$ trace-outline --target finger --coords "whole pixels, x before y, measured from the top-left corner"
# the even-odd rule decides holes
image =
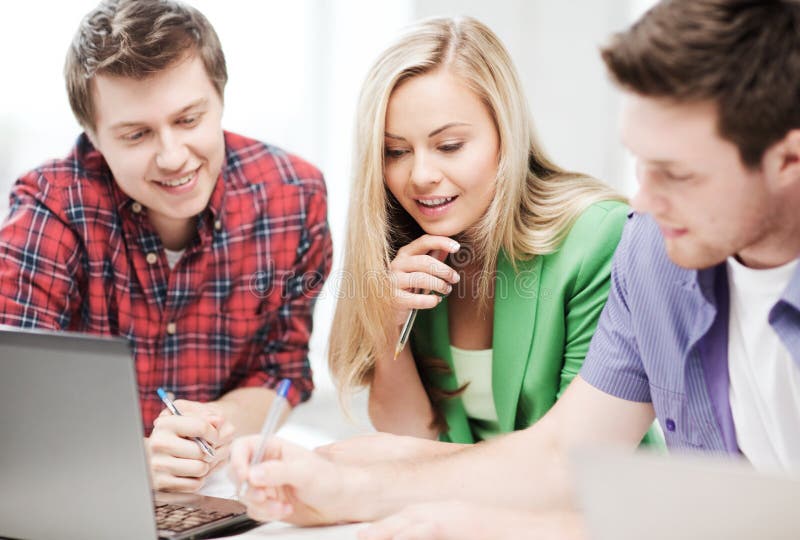
[[[212,421],[222,422],[225,416],[220,407],[215,403],[205,403],[198,401],[191,401],[187,399],[179,399],[175,401],[175,407],[180,411],[183,416],[195,416],[203,418],[207,421]]]
[[[399,290],[414,292],[418,290],[423,291],[437,292],[443,295],[448,295],[452,290],[452,285],[446,281],[437,277],[421,272],[413,272],[398,274],[397,285]]]
[[[204,483],[204,478],[177,477],[169,474],[158,474],[153,476],[153,480],[154,488],[159,491],[167,491],[193,493],[201,489]]]
[[[448,253],[456,253],[460,248],[459,243],[449,237],[432,235],[425,234],[416,239],[398,250],[398,255],[403,254],[403,256],[407,255],[424,254],[432,251],[439,250]]]
[[[157,418],[154,422],[154,431],[157,429],[171,432],[180,437],[187,438],[199,437],[205,440],[213,446],[217,446],[221,444],[219,434],[215,427],[202,418],[187,416],[166,416]]]
[[[237,438],[232,442],[229,456],[230,460],[230,467],[232,472],[235,476],[237,482],[240,482],[247,478],[250,462],[255,451],[255,445],[258,444],[259,435],[252,435],[250,436]]]
[[[444,534],[435,524],[428,522],[416,523],[412,524],[403,530],[398,532],[392,536],[393,540],[446,540],[447,538]]]
[[[460,277],[455,270],[443,262],[430,255],[416,255],[409,257],[396,257],[392,262],[390,266],[392,271],[409,273],[414,272],[420,272],[444,279],[454,284],[460,280]]]
[[[393,540],[397,534],[413,524],[405,512],[401,512],[378,521],[372,524],[368,527],[358,532],[358,540]]]
[[[394,308],[407,310],[414,309],[431,309],[437,306],[443,299],[443,297],[435,294],[423,294],[411,293],[407,291],[399,290],[395,292],[394,304]]]
[[[264,502],[258,502],[252,501],[248,498],[245,498],[244,502],[247,508],[247,512],[250,517],[258,521],[276,521],[283,520],[292,513],[292,505],[287,503],[273,500],[269,500]]]
[[[207,462],[202,460],[178,458],[161,454],[163,455],[154,455],[151,461],[151,469],[157,473],[166,473],[172,476],[190,478],[202,478],[208,475],[211,469],[211,465]]]
[[[299,462],[295,460],[288,461],[270,460],[253,466],[249,469],[248,482],[257,487],[273,487],[290,486],[301,489],[307,486],[313,479],[311,469],[306,461]]]
[[[218,426],[218,432],[219,436],[220,446],[228,444],[232,442],[234,438],[236,429],[234,425],[230,422],[224,422],[220,429]]]
[[[154,429],[149,439],[148,447],[151,455],[165,455],[188,459],[194,459],[203,460],[207,457],[196,441],[180,437],[171,431]]]

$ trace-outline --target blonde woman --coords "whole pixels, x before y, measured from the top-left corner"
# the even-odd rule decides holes
[[[355,168],[344,260],[345,282],[336,309],[330,340],[330,367],[343,397],[363,386],[369,386],[369,415],[378,431],[460,443],[471,443],[531,425],[550,408],[579,371],[608,292],[611,259],[628,212],[624,199],[598,180],[563,170],[549,160],[536,142],[524,92],[507,51],[490,29],[472,18],[438,18],[419,23],[380,56],[369,73],[361,93],[357,119]],[[395,348],[402,325],[413,308],[419,310],[409,343],[395,359]]]

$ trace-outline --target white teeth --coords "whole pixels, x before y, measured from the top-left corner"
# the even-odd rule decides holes
[[[418,200],[418,202],[424,206],[429,207],[433,207],[441,205],[451,201],[456,197],[447,197],[445,198],[441,198],[426,200]]]
[[[159,181],[160,184],[170,187],[175,187],[183,185],[189,182],[194,175],[194,172],[193,172],[181,178],[171,181]]]

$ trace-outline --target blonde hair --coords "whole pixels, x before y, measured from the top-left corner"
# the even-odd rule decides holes
[[[353,183],[349,205],[342,287],[335,311],[329,345],[329,365],[345,408],[351,392],[370,383],[376,358],[393,346],[385,330],[393,321],[388,267],[398,248],[413,239],[416,223],[394,202],[384,183],[384,136],[387,105],[394,89],[407,79],[445,68],[457,76],[481,99],[493,117],[499,137],[500,149],[494,197],[482,219],[469,232],[470,244],[485,276],[493,276],[499,252],[503,249],[512,262],[554,252],[578,216],[589,206],[601,200],[624,200],[605,184],[586,176],[564,171],[551,162],[537,144],[525,96],[509,55],[493,31],[478,21],[469,17],[428,19],[411,26],[401,38],[381,54],[369,72],[361,92],[357,110]],[[481,280],[479,294],[488,305],[491,286],[489,280]],[[435,405],[437,400],[426,382],[426,389]]]

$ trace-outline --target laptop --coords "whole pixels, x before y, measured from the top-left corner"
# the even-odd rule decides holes
[[[747,462],[706,456],[627,452],[604,449],[583,449],[572,453],[577,491],[590,536],[594,540],[676,540],[706,540],[712,538],[731,540],[775,539],[797,540],[800,536],[800,478],[757,473]]]
[[[253,525],[241,504],[235,501],[190,494],[152,493],[150,484],[134,368],[126,341],[121,339],[20,329],[0,326],[0,537],[32,539],[76,539],[111,538],[122,540],[166,538],[172,540],[203,537]],[[170,513],[168,528],[158,530],[156,523],[156,509],[158,514]]]

